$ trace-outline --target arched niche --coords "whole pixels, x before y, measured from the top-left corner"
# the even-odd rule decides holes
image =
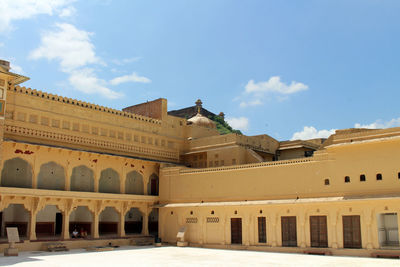
[[[1,186],[6,187],[32,188],[32,169],[30,164],[26,161],[20,158],[15,158],[4,161],[4,164],[1,175]]]
[[[144,189],[143,176],[139,173],[136,171],[132,171],[127,174],[125,184],[125,193],[128,194],[144,195]]]
[[[120,181],[119,176],[117,172],[111,168],[109,168],[102,171],[101,174],[99,181],[99,192],[106,193],[120,193]]]
[[[99,235],[102,236],[114,236],[118,234],[119,215],[115,208],[111,207],[107,207],[100,213],[99,218]]]
[[[30,218],[30,214],[28,210],[26,210],[23,204],[10,204],[8,207],[3,210],[2,211],[2,218],[1,233],[2,236],[6,236],[6,228],[9,227],[16,227],[18,228],[18,232],[20,237],[28,237],[29,226]]]
[[[37,188],[39,189],[60,190],[64,190],[65,188],[65,173],[64,168],[60,165],[52,161],[41,165],[37,180]]]
[[[45,239],[56,236],[60,237],[62,232],[62,228],[63,218],[62,212],[54,205],[46,205],[43,209],[38,212],[36,218],[36,234],[38,239]]]
[[[89,168],[83,165],[79,165],[81,166],[74,167],[72,171],[71,179],[70,184],[70,190],[72,191],[89,192],[94,192],[94,175],[93,171]]]
[[[131,208],[125,215],[125,233],[128,234],[139,234],[142,232],[143,222],[143,215],[138,208]]]
[[[89,235],[91,235],[92,226],[93,218],[92,212],[89,210],[87,206],[77,206],[71,213],[69,219],[69,226],[70,236],[71,236],[73,231],[76,230],[80,233],[82,229],[83,230]]]
[[[150,177],[147,185],[148,195],[152,195],[157,196],[159,193],[159,178],[156,174],[152,174]]]

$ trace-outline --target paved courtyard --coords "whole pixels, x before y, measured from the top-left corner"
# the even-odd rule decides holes
[[[294,254],[262,252],[193,248],[163,247],[159,248],[151,247],[122,247],[113,251],[101,252],[88,252],[84,250],[72,250],[68,252],[20,252],[19,257],[6,257],[0,256],[0,266],[31,267],[45,267],[50,266],[55,267],[78,266],[116,266],[207,266],[299,266],[309,267],[312,266],[326,266],[331,267],[335,266],[346,267],[388,266],[400,266],[400,260],[394,259],[381,259],[354,257],[338,257]]]

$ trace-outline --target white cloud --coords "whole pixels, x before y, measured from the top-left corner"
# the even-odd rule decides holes
[[[73,6],[69,6],[65,8],[60,11],[59,16],[60,17],[62,18],[71,17],[75,15],[77,11]]]
[[[19,74],[23,74],[24,73],[22,67],[11,62],[10,61],[10,65],[11,71]]]
[[[360,128],[375,129],[387,128],[394,127],[400,127],[400,118],[395,118],[388,121],[386,121],[378,120],[372,123],[368,124],[363,124],[357,123],[353,126],[356,128]]]
[[[331,135],[335,133],[335,129],[327,130],[317,130],[315,127],[311,126],[305,126],[302,131],[298,132],[295,132],[292,137],[291,140],[296,140],[300,139],[301,140],[305,140],[317,138],[327,138]]]
[[[50,60],[56,60],[60,62],[60,65],[63,71],[68,72],[80,67],[82,67],[88,64],[101,63],[101,60],[96,55],[94,46],[89,39],[92,33],[77,29],[75,26],[65,23],[57,23],[55,31],[50,31],[42,34],[40,46],[29,54],[30,59],[39,59],[44,58]]]
[[[130,63],[139,61],[142,58],[140,57],[130,57],[132,58],[128,58],[120,59],[122,60],[116,59],[112,60],[113,63],[117,65],[124,65]]]
[[[254,80],[250,80],[245,87],[245,92],[250,93],[260,93],[273,92],[281,94],[292,94],[301,91],[307,90],[308,86],[302,83],[298,82],[292,81],[290,85],[286,84],[282,82],[281,81],[279,76],[272,76],[268,81],[264,81],[256,83],[255,84]]]
[[[69,79],[70,84],[74,86],[78,90],[85,93],[89,94],[93,94],[97,93],[103,96],[112,99],[121,98],[123,94],[114,91],[106,87],[107,82],[97,77],[92,69],[88,68],[84,68],[86,69],[81,69],[71,72]]]
[[[263,104],[260,99],[257,99],[249,101],[245,102],[247,101],[243,101],[240,103],[240,107],[241,107],[245,108],[243,107],[254,106],[261,105]]]
[[[234,99],[234,101],[241,100],[240,104],[239,104],[242,108],[262,105],[266,102],[267,98],[272,95],[279,101],[284,101],[288,99],[289,95],[302,91],[308,90],[308,86],[300,82],[293,81],[289,84],[282,82],[280,76],[272,76],[266,81],[255,82],[254,80],[250,80],[245,86],[245,89],[241,96]]]
[[[226,120],[228,123],[232,128],[241,130],[245,131],[247,130],[249,125],[249,121],[248,118],[244,117],[236,117],[238,118],[233,117],[231,118],[226,118]]]
[[[56,24],[56,28],[52,31],[47,32],[42,35],[40,46],[29,54],[30,59],[41,59],[54,60],[59,62],[62,71],[69,75],[68,81],[73,88],[87,94],[98,94],[110,99],[114,99],[122,97],[121,93],[114,91],[107,87],[107,83],[105,80],[98,78],[93,68],[87,65],[96,64],[104,65],[101,59],[95,55],[95,48],[90,39],[92,33],[78,29],[73,25],[65,23],[60,24]]]
[[[16,20],[29,19],[42,14],[51,16],[56,13],[61,9],[68,6],[75,0],[1,0],[0,5],[0,32],[4,32],[8,31],[12,29],[12,22]]]
[[[149,78],[137,75],[134,71],[132,74],[118,77],[115,78],[110,81],[110,84],[114,85],[118,85],[122,83],[132,82],[143,83],[150,83],[151,81]]]

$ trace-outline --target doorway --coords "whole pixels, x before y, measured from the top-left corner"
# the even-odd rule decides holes
[[[56,214],[55,223],[55,235],[61,235],[62,231],[62,227],[63,217],[61,212],[57,212]]]
[[[291,247],[296,247],[297,245],[297,237],[296,220],[296,216],[282,216],[281,218],[282,238],[282,246]]]
[[[242,219],[240,218],[231,218],[231,244],[242,244]]]
[[[361,235],[360,220],[360,216],[358,215],[354,215],[352,216],[344,216],[342,217],[343,221],[343,234],[344,248],[361,248]]]
[[[311,247],[326,247],[328,246],[327,227],[327,217],[325,216],[310,216],[310,231]]]
[[[399,246],[398,225],[397,213],[383,213],[377,215],[378,231],[378,233],[379,243],[381,247],[388,246],[394,246],[398,247]]]

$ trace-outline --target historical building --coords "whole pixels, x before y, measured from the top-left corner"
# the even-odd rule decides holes
[[[280,142],[267,135],[247,136],[235,133],[220,134],[224,114],[205,113],[201,101],[196,101],[196,106],[168,113],[166,99],[160,99],[117,110],[18,86],[28,77],[9,72],[9,62],[0,61],[0,168],[0,249],[6,248],[6,227],[16,226],[24,241],[16,245],[23,250],[39,250],[50,240],[62,240],[71,248],[110,243],[124,245],[141,236],[159,236],[163,242],[176,243],[178,229],[186,225],[186,238],[190,246],[225,248],[244,248],[256,250],[367,256],[400,252],[398,227],[400,207],[400,128],[374,130],[360,129],[339,130],[327,139],[300,140]],[[73,238],[73,231],[79,232],[79,238]],[[209,118],[220,117],[217,121]]]

